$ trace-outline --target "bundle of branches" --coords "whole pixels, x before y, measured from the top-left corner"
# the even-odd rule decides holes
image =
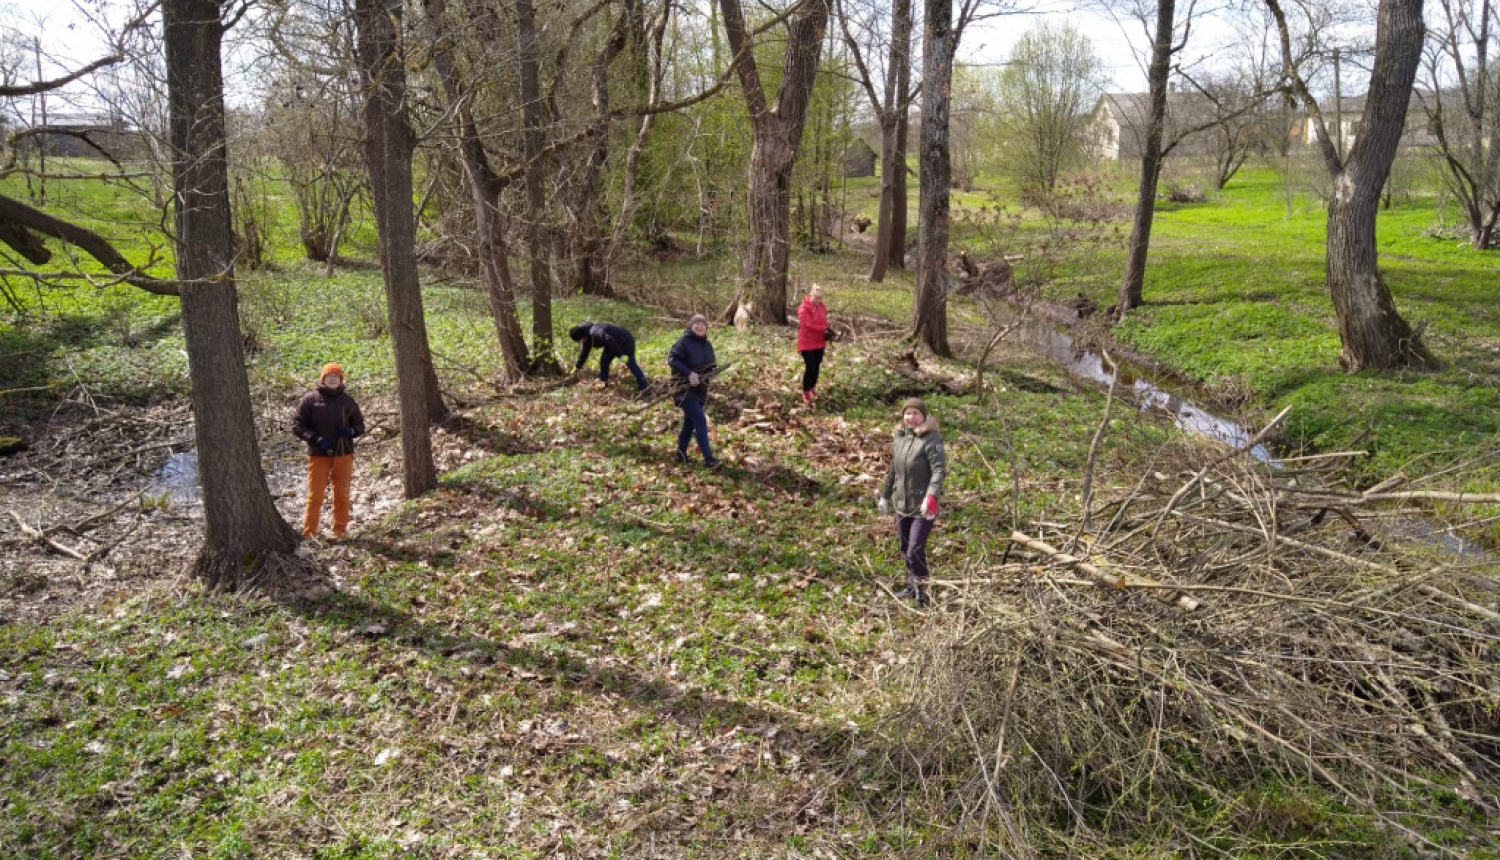
[[[873,746],[865,739],[855,784],[882,786],[869,802],[900,798],[906,812],[915,800],[951,841],[942,854],[1011,857],[1066,856],[1284,857],[1466,856],[1500,847],[1500,619],[1495,558],[1445,553],[1420,542],[1378,538],[1370,523],[1382,507],[1438,492],[1341,491],[1330,480],[1341,453],[1273,466],[1186,441],[1170,458],[1190,469],[1175,477],[1153,472],[1128,483],[1094,515],[1099,529],[1015,532],[1008,562],[949,585],[942,618],[891,689],[897,699]]]
[[[173,451],[187,450],[193,445],[192,420],[186,404],[171,401],[145,409],[110,409],[97,404],[81,384],[73,396],[79,399],[69,414],[61,414],[48,421],[31,425],[37,437],[24,452],[0,464],[0,477],[8,486],[19,487],[33,484],[46,486],[69,485],[85,495],[104,491],[119,483],[135,483],[139,476],[158,468]],[[80,419],[79,409],[88,409],[90,417]]]

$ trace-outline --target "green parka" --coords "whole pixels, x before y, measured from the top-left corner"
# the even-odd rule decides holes
[[[896,516],[921,516],[924,497],[930,495],[940,499],[946,472],[946,458],[936,418],[930,415],[915,430],[899,423],[895,431],[892,461],[881,491],[881,498],[889,501]]]

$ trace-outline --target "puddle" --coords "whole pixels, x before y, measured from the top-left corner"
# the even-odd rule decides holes
[[[156,496],[167,495],[174,505],[196,506],[201,503],[201,482],[198,475],[198,457],[195,448],[184,452],[175,452],[169,455],[165,463],[152,473],[145,491]]]
[[[185,451],[172,453],[161,466],[151,473],[145,484],[145,492],[157,496],[166,495],[174,506],[193,508],[202,505],[202,484],[198,473],[199,460],[195,447]],[[289,457],[263,455],[263,467],[269,490],[276,499],[299,493],[305,481],[305,465],[301,459]]]

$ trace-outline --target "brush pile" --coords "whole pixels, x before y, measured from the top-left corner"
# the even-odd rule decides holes
[[[855,785],[880,785],[870,804],[901,798],[934,820],[958,821],[941,853],[960,856],[1485,856],[1500,844],[1500,565],[1493,556],[1396,536],[1433,516],[1430,504],[1494,503],[1500,499],[1430,489],[1400,477],[1364,492],[1343,489],[1338,476],[1350,453],[1300,458],[1273,465],[1205,443],[1184,441],[1158,459],[1184,468],[1174,476],[1155,471],[1125,482],[1078,528],[1036,526],[1014,534],[1007,563],[950,582],[919,655],[889,687],[897,706],[857,760]]]

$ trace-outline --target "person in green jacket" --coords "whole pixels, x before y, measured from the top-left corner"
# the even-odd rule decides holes
[[[937,422],[921,399],[911,398],[903,403],[901,419],[895,430],[892,461],[878,499],[880,514],[895,516],[899,546],[907,571],[906,586],[897,595],[903,598],[915,598],[919,607],[928,606],[927,583],[930,573],[926,560],[926,543],[936,522],[946,469],[945,453]]]

